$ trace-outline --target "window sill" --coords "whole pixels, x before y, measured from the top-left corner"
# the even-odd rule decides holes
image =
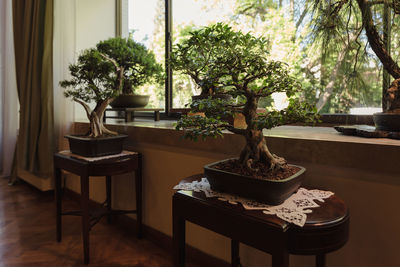
[[[398,173],[398,160],[400,156],[400,140],[355,137],[342,135],[332,128],[328,127],[286,126],[281,126],[264,132],[269,149],[274,153],[285,158],[290,162],[326,165],[345,168],[353,168],[393,175]],[[182,138],[182,131],[176,131],[174,127],[174,121],[166,120],[157,121],[138,119],[134,122],[127,123],[110,120],[107,124],[109,129],[129,135],[128,146],[134,148],[146,145],[168,146],[170,150],[179,149],[188,150],[193,154],[193,150],[211,153],[217,153],[230,156],[238,156],[245,143],[243,137],[229,133],[224,134],[224,138],[211,139],[194,142]],[[86,132],[88,122],[77,122],[75,126],[76,132]]]

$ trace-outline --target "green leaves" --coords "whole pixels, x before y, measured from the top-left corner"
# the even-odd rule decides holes
[[[184,116],[177,122],[176,126],[176,130],[184,130],[184,138],[190,139],[196,141],[197,141],[200,136],[203,140],[210,136],[215,138],[219,136],[223,136],[222,132],[226,127],[223,121],[214,118],[210,118],[196,115],[198,116]]]
[[[109,61],[103,58],[99,52],[95,49],[89,49],[83,51],[79,57],[76,64],[70,64],[69,69],[71,76],[71,80],[65,80],[60,82],[60,86],[67,89],[63,92],[65,96],[82,100],[88,103],[92,101],[98,102],[98,101],[114,97],[118,94],[118,87],[114,87],[118,80],[118,78],[116,74],[114,65]]]
[[[142,44],[138,43],[131,39],[127,39],[119,37],[111,38],[107,40],[99,42],[96,46],[98,51],[117,61],[118,65],[124,68],[124,79],[123,94],[132,94],[137,87],[151,81],[154,81],[160,83],[164,81],[164,75],[162,66],[156,62],[154,54],[150,51]]]
[[[179,44],[175,46],[172,61],[174,68],[191,76],[202,89],[218,89],[235,98],[229,101],[211,97],[193,102],[191,106],[192,112],[205,114],[202,116],[195,116],[183,117],[178,121],[176,129],[184,129],[185,137],[197,140],[200,136],[204,138],[211,136],[216,137],[222,135],[222,130],[226,129],[237,134],[246,135],[246,131],[268,129],[278,126],[299,121],[306,122],[313,122],[317,120],[315,108],[308,104],[300,102],[296,96],[301,90],[301,85],[295,78],[290,75],[288,67],[285,63],[268,59],[267,42],[264,38],[260,38],[234,30],[227,25],[219,23],[190,33],[190,37]],[[257,114],[258,101],[263,97],[269,96],[276,92],[285,92],[291,102],[286,109],[280,111],[274,110]],[[246,130],[234,127],[230,122],[236,113],[242,113],[246,120],[247,126]]]

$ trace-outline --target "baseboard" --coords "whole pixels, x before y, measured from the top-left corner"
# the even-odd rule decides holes
[[[225,261],[210,255],[200,250],[189,245],[186,245],[186,254],[187,260],[199,264],[200,266],[217,267],[227,267],[232,265]],[[149,240],[153,243],[167,251],[172,257],[173,253],[173,246],[172,237],[162,232],[147,225],[143,225],[143,237]],[[136,234],[136,219],[130,217],[126,215],[120,215],[115,219],[114,224],[119,226],[125,231],[130,234]],[[80,201],[80,194],[77,193],[65,187],[65,195],[78,202]],[[91,199],[89,205],[92,207],[99,207],[101,204],[92,200]]]

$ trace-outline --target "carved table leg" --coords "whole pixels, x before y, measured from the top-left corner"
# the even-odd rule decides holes
[[[56,209],[56,237],[58,242],[61,242],[62,234],[62,219],[61,221],[62,205],[61,186],[61,169],[56,167],[55,167],[54,171],[55,175],[55,189]]]
[[[138,156],[138,168],[135,173],[136,191],[136,202],[137,222],[137,237],[140,238],[142,237],[143,226],[142,225],[142,156],[140,153]]]
[[[89,206],[88,208],[89,202],[89,176],[81,176],[81,201],[82,223],[82,233],[84,252],[84,263],[87,264],[89,263],[89,235],[90,227]]]
[[[185,265],[185,220],[181,217],[179,213],[175,207],[173,207],[173,261],[174,267],[184,267]]]
[[[237,240],[233,240],[232,238],[231,243],[231,266],[234,267],[239,267],[240,265],[239,248],[239,242]]]
[[[273,254],[272,257],[272,267],[289,267],[289,256],[288,252],[284,251],[281,251],[281,252]]]
[[[316,256],[316,267],[325,267],[326,261],[326,255],[324,254],[319,254],[317,255]]]
[[[108,213],[107,218],[107,222],[110,224],[112,221],[112,213],[111,215],[112,207],[112,201],[111,196],[112,198],[111,191],[112,189],[111,176],[106,176],[106,204]]]

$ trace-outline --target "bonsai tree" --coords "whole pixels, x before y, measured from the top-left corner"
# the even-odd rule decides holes
[[[163,81],[163,70],[161,64],[157,64],[154,54],[143,45],[129,38],[127,39],[119,37],[111,38],[107,40],[99,42],[96,46],[99,52],[116,61],[121,70],[123,81],[122,94],[129,95],[134,94],[134,89],[154,79],[158,82]]]
[[[117,135],[117,133],[106,129],[103,124],[103,118],[104,112],[109,103],[121,92],[124,84],[123,68],[113,59],[104,54],[100,53],[97,49],[89,49],[82,52],[78,59],[76,64],[71,64],[69,68],[71,79],[60,82],[61,87],[65,88],[64,95],[72,99],[83,106],[90,122],[90,128],[87,136],[92,137],[99,137],[105,135]],[[92,109],[88,104],[95,101],[95,107]]]
[[[214,137],[221,136],[224,129],[236,134],[242,135],[246,139],[246,144],[241,153],[239,159],[236,163],[243,169],[257,172],[260,166],[272,172],[287,168],[286,160],[270,152],[263,134],[263,130],[286,124],[300,121],[311,122],[316,120],[315,109],[306,103],[301,103],[296,95],[301,89],[300,85],[289,73],[287,66],[283,63],[268,59],[268,53],[266,49],[266,40],[238,31],[234,31],[227,25],[218,24],[210,27],[213,31],[213,38],[218,39],[224,44],[224,52],[213,60],[208,62],[207,69],[220,70],[215,76],[210,72],[211,78],[216,80],[228,94],[243,100],[238,102],[210,98],[193,103],[192,112],[204,112],[205,116],[184,116],[177,122],[176,129],[183,129],[186,137],[196,140],[200,136],[204,138],[210,136]],[[285,92],[290,99],[288,107],[280,111],[269,108],[264,113],[257,113],[257,109],[260,98],[269,96],[276,92]],[[234,113],[242,113],[247,124],[246,128],[236,128],[227,122],[227,117],[236,115]],[[202,31],[207,32],[207,27]],[[218,31],[213,30],[218,27]]]
[[[200,96],[206,96],[213,95],[222,89],[219,83],[219,78],[222,74],[230,70],[228,69],[218,69],[215,63],[224,57],[225,49],[230,37],[232,37],[233,32],[227,31],[224,25],[220,23],[214,25],[189,32],[189,37],[183,40],[179,43],[173,46],[173,50],[171,56],[170,63],[173,69],[189,76],[201,91]]]

